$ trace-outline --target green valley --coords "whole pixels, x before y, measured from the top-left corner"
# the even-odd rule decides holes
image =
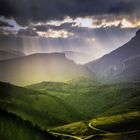
[[[123,140],[122,136],[128,138],[126,137],[132,136],[132,140],[139,136],[140,124],[140,105],[139,101],[140,97],[140,83],[138,82],[125,83],[109,84],[104,85],[83,77],[80,78],[76,78],[65,83],[61,82],[53,82],[45,81],[40,83],[27,86],[23,88],[6,83],[0,82],[0,108],[14,115],[19,117],[23,122],[29,121],[33,126],[37,126],[44,133],[49,133],[63,140],[79,140],[89,139],[98,140]],[[5,122],[5,124],[3,124],[4,128],[0,128],[4,130],[7,123],[4,120],[0,122]],[[8,124],[12,125],[13,121],[9,120]]]
[[[138,109],[139,109],[140,102],[139,104],[140,94],[140,83],[136,82],[128,83],[123,83],[113,84],[103,85],[87,79],[83,78],[77,79],[78,80],[75,79],[66,83],[62,83],[44,82],[37,84],[29,86],[27,87],[50,95],[54,95],[65,101],[70,105],[81,113],[85,118],[90,118],[88,117],[96,115],[98,116],[111,115],[121,113],[134,111]]]
[[[82,140],[86,140],[84,139],[91,140],[126,140],[129,138],[131,138],[131,140],[139,139],[140,137],[140,112],[130,112],[132,113],[127,113],[123,114],[115,115],[107,117],[100,117],[98,118],[85,121],[82,121],[66,125],[54,128],[52,131],[54,132],[71,135],[72,136],[76,136]]]
[[[83,119],[82,115],[78,112],[72,107],[66,103],[62,100],[57,97],[52,96],[45,93],[44,95],[43,93],[36,91],[30,90],[23,88],[0,82],[0,106],[1,108],[13,113],[19,116],[25,120],[29,120],[30,121],[34,124],[39,126],[43,129],[47,129],[49,127],[56,126],[73,122]]]

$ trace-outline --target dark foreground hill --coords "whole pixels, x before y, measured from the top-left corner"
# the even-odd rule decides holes
[[[59,138],[54,136],[53,135],[48,133],[48,132],[42,130],[38,127],[37,126],[33,126],[33,124],[31,122],[23,120],[18,116],[17,116],[13,114],[0,109],[0,139],[3,140],[59,140]]]

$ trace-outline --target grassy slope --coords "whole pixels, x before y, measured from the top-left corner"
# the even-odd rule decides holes
[[[139,137],[140,139],[140,113],[138,112],[130,112],[132,113],[121,114],[108,117],[99,117],[99,118],[86,121],[82,121],[66,125],[58,127],[52,130],[56,132],[68,134],[76,136],[83,138],[91,137],[92,140],[96,139],[105,140],[125,140],[122,138],[126,137],[125,138],[131,137],[131,140],[136,139],[134,138]],[[109,132],[111,133],[103,133],[96,130],[94,130],[89,127],[89,123],[90,123],[96,128]]]
[[[91,87],[88,92],[84,92],[83,94],[72,94],[66,97],[65,96],[65,101],[69,102],[71,105],[75,105],[75,107],[79,109],[79,111],[85,114],[86,116],[86,117],[94,115],[110,115],[119,113],[128,112],[133,110],[137,110],[137,107],[138,109],[140,105],[139,101],[140,97],[140,90],[139,86],[140,84],[129,84],[131,85],[125,84],[120,84],[118,85],[113,85],[99,86]]]
[[[56,124],[61,125],[65,121],[64,123],[70,123],[73,121],[84,118],[82,122],[78,122],[73,125],[73,124],[58,128],[57,131],[60,131],[62,133],[66,133],[82,137],[93,135],[97,133],[96,131],[92,130],[88,127],[89,120],[91,117],[104,116],[109,116],[113,114],[119,114],[137,111],[139,110],[140,88],[140,83],[123,83],[112,85],[102,85],[96,84],[92,81],[88,81],[84,82],[85,80],[81,82],[81,78],[80,80],[75,80],[68,83],[59,83],[45,82],[31,86],[27,87],[38,91],[29,90],[22,88],[16,87],[2,83],[0,87],[1,98],[0,102],[2,107],[7,108],[7,109],[20,115],[24,118],[32,121],[33,123],[38,124],[45,129],[48,126],[55,126]],[[114,116],[116,117],[115,122],[121,122],[120,125],[114,125],[111,121],[111,124],[107,124],[99,125],[101,122],[101,119],[98,119],[94,125],[97,124],[96,126],[102,129],[113,130],[119,133],[113,134],[102,134],[98,133],[97,137],[101,138],[105,137],[107,140],[112,137],[112,140],[119,139],[120,135],[120,130],[118,127],[127,124],[132,124],[129,126],[133,126],[137,120],[137,119],[129,121],[123,117],[124,120],[120,121],[118,116]],[[102,123],[106,122],[105,120],[111,120],[111,117],[106,117]],[[76,110],[78,110],[81,114],[77,113]],[[9,89],[11,90],[4,90]],[[68,104],[64,103],[67,102]]]
[[[140,98],[140,83],[123,83],[111,85],[102,85],[96,84],[92,81],[86,79],[82,79],[78,80],[75,80],[68,83],[61,83],[45,82],[38,84],[33,85],[27,87],[30,88],[48,93],[48,94],[56,96],[64,100],[72,106],[81,113],[85,118],[89,118],[91,116],[96,115],[100,115],[100,116],[116,114],[120,113],[129,112],[137,110],[139,110],[140,104],[139,102]]]
[[[0,108],[3,108],[20,116],[25,120],[29,120],[30,121],[34,124],[36,124],[44,129],[48,128],[49,127],[56,126],[73,122],[82,119],[80,114],[74,109],[70,106],[68,105],[62,100],[56,97],[46,94],[41,93],[37,91],[28,90],[23,88],[4,83],[1,82],[0,85]]]
[[[23,121],[21,118],[14,115],[5,111],[0,110],[1,115],[0,116],[0,139],[3,140],[57,140],[59,139],[55,137],[48,133],[41,130],[40,129],[39,127],[35,126],[33,126],[30,122],[26,121]]]

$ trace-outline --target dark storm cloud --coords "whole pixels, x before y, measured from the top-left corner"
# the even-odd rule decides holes
[[[140,0],[114,0],[116,1],[110,0],[68,0],[19,0],[0,0],[0,16],[3,16],[9,18],[9,17],[13,17],[19,24],[24,25],[25,25],[31,22],[42,22],[47,20],[56,19],[62,19],[66,16],[69,16],[73,18],[78,17],[92,16],[96,15],[111,14],[123,14],[121,13],[129,14],[133,14],[136,10],[139,15],[139,9],[138,5],[140,4]]]
[[[140,13],[139,9],[140,1],[138,0],[132,0],[134,1],[130,0],[126,0],[128,1],[121,1],[117,4],[112,7],[111,7],[109,12],[112,13],[119,14],[117,13],[126,14],[130,14],[136,12],[138,12],[139,11]]]
[[[0,27],[14,27],[14,26],[9,24],[9,23],[4,21],[0,21]]]

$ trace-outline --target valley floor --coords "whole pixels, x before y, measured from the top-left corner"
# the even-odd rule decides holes
[[[108,117],[102,117],[90,120],[84,121],[82,121],[75,123],[63,126],[58,127],[51,130],[51,132],[57,136],[61,136],[62,138],[67,140],[69,137],[69,139],[85,140],[139,140],[140,138],[140,112],[131,112],[131,113],[116,115]]]

